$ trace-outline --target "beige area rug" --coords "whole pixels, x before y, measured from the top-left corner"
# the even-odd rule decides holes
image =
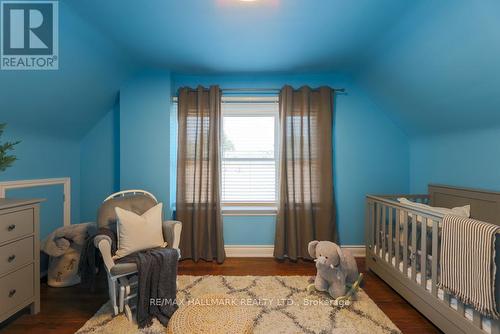
[[[358,300],[353,302],[350,306],[342,308],[332,305],[332,301],[326,294],[314,292],[311,294],[306,291],[309,277],[305,276],[178,276],[178,286],[177,303],[181,304],[196,303],[196,299],[208,294],[224,294],[233,298],[246,308],[249,315],[253,320],[253,333],[348,333],[367,333],[371,334],[386,333],[400,333],[400,331],[369,297],[364,291],[360,290],[358,294]],[[165,333],[166,329],[155,319],[153,326],[140,331],[135,324],[128,321],[123,314],[113,318],[110,305],[106,304],[76,333],[80,334],[91,333],[146,333],[150,334]]]

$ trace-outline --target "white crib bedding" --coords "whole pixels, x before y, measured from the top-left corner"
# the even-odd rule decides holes
[[[464,217],[470,217],[470,205],[466,205],[464,206],[451,208],[433,207],[426,204],[414,202],[404,198],[398,198],[399,202],[410,206],[428,211],[431,213],[448,214],[452,214]],[[403,231],[405,214],[407,217],[407,236],[409,241],[411,238],[411,232],[413,228],[417,227],[417,241],[420,246],[421,231],[422,227],[423,217],[419,215],[414,216],[412,213],[408,212],[400,211],[399,218],[400,244],[403,245]],[[432,241],[432,232],[434,221],[430,219],[425,219],[425,227],[427,242],[427,252],[430,253]],[[439,227],[438,235],[441,235],[441,225]],[[396,223],[393,228],[398,228]],[[387,224],[385,228],[388,228]]]
[[[427,242],[426,259],[427,257],[427,266],[428,270],[430,270],[430,266],[432,259],[432,254],[431,256],[432,248],[432,243],[431,236],[429,236]],[[421,253],[421,249],[418,249],[418,246],[417,247],[416,252],[418,256],[417,259],[417,263],[418,267],[420,265]],[[399,244],[400,248],[400,253],[401,255],[403,251],[404,243],[403,238],[401,236]],[[413,250],[413,247],[409,243],[408,248],[409,255]],[[393,242],[393,245],[397,245],[397,242],[395,237],[392,238]],[[389,236],[390,235],[386,234],[386,239],[384,240],[389,240]],[[417,242],[417,246],[421,244],[419,239],[419,241]]]
[[[402,228],[404,220],[405,213],[401,211],[400,214],[400,216],[399,223]],[[429,219],[425,221],[428,228],[429,229],[431,229],[433,225],[433,221]],[[411,213],[406,213],[408,217],[407,220],[408,224],[410,225],[412,222],[412,218],[413,218]],[[423,218],[421,216],[417,216],[417,223],[420,227]]]
[[[432,236],[433,230],[432,232],[433,222],[430,220],[428,220],[426,226],[427,226],[426,230],[426,234],[427,242],[426,241],[427,249],[427,253],[431,253],[432,241]],[[404,226],[402,218],[399,223],[399,243],[402,247],[404,244]],[[408,226],[407,231],[407,237],[410,244],[412,236],[411,234],[413,227],[413,220],[410,216],[407,221]],[[417,244],[420,245],[421,243],[421,220],[419,219],[416,225],[417,231]],[[393,224],[393,242],[396,242],[396,233],[395,229],[398,228],[397,224]],[[386,233],[388,233],[389,225],[386,225]],[[386,234],[386,240],[388,240],[388,234]],[[441,229],[439,229],[439,236],[441,233]]]
[[[482,316],[482,330],[487,333],[491,333],[491,321],[489,318]],[[465,318],[472,322],[473,319],[473,308],[469,306],[465,306],[465,313],[464,311]],[[454,297],[450,295],[450,307],[455,310],[459,309],[458,308],[458,300]],[[426,290],[430,292],[432,289],[432,279],[427,279],[426,286]],[[444,292],[442,289],[438,289],[438,298],[442,301],[444,301]],[[416,280],[418,284],[421,284],[422,276],[418,270],[416,273]],[[410,265],[407,269],[407,277],[411,279],[412,277],[412,269]],[[403,272],[403,261],[400,261],[398,266],[400,272]],[[391,263],[395,267],[396,258],[392,256]],[[385,261],[389,263],[389,255],[387,252],[385,255]],[[382,252],[380,249],[378,253],[382,259]],[[375,245],[375,253],[377,253],[377,248]]]
[[[461,206],[457,207],[450,208],[440,207],[431,206],[427,204],[415,202],[407,199],[408,198],[401,197],[396,200],[402,204],[407,205],[421,210],[444,215],[448,214],[457,215],[463,217],[470,218],[470,205]],[[423,220],[420,216],[417,219],[419,223]],[[408,217],[411,217],[410,213]]]

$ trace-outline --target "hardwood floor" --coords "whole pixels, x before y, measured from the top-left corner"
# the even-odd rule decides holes
[[[41,289],[41,313],[32,317],[26,309],[0,325],[0,333],[28,333],[32,334],[73,333],[81,327],[108,299],[104,274],[101,276],[96,290],[93,294],[80,286],[65,288],[50,288],[43,282]],[[296,263],[287,261],[281,262],[269,258],[229,258],[221,265],[209,262],[200,262],[196,264],[187,260],[179,263],[179,275],[315,275],[315,268],[313,263],[300,261]],[[369,272],[365,274],[364,287],[363,288],[367,293],[397,326],[405,333],[440,333],[440,331],[373,273]],[[358,258],[359,270],[364,271],[364,259]]]

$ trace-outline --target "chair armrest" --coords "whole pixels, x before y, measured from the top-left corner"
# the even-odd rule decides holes
[[[101,253],[105,266],[107,272],[109,273],[111,269],[115,264],[112,258],[111,251],[111,246],[112,242],[110,237],[103,235],[99,235],[95,237],[94,242],[94,246],[98,248]]]
[[[179,247],[180,239],[182,228],[182,223],[178,221],[164,221],[162,226],[163,228],[163,233],[164,239],[167,243],[169,248],[173,248],[178,249]]]

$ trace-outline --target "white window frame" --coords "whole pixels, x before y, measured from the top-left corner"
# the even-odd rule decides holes
[[[222,119],[227,116],[236,117],[253,117],[270,116],[274,117],[275,124],[274,153],[274,159],[268,159],[275,161],[275,202],[230,202],[222,201],[222,206],[223,214],[230,215],[256,215],[260,216],[267,215],[275,215],[279,200],[279,163],[280,155],[279,116],[278,101],[277,96],[267,97],[259,97],[248,96],[244,97],[222,97]],[[256,106],[262,107],[271,108],[271,104],[274,110],[257,110]],[[221,142],[221,167],[224,159],[223,155],[222,140]],[[232,105],[234,110],[227,110]],[[226,159],[229,160],[238,160],[238,158]],[[221,176],[221,188],[222,186],[222,174]],[[251,159],[242,159],[245,160],[253,160]],[[257,160],[264,160],[262,159],[254,159]]]

